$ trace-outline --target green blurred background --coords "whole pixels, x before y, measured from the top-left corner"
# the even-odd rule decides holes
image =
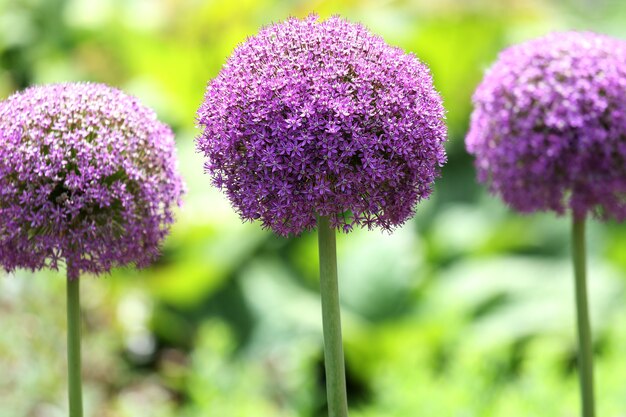
[[[569,221],[549,214],[519,217],[475,183],[471,159],[465,154],[463,140],[468,125],[471,93],[500,48],[556,29],[590,29],[626,38],[626,4],[622,1],[449,0],[410,2],[406,1],[136,0],[0,0],[0,98],[34,83],[82,80],[106,82],[138,96],[176,130],[180,165],[190,191],[159,261],[146,271],[116,270],[110,277],[83,279],[84,336],[83,349],[87,416],[323,417],[325,412],[316,239],[315,233],[292,239],[278,238],[254,224],[242,224],[222,195],[211,187],[202,170],[202,158],[194,153],[194,118],[207,81],[216,74],[233,48],[261,26],[314,11],[325,17],[335,13],[366,24],[390,43],[412,51],[430,65],[449,112],[449,160],[430,200],[420,205],[416,218],[392,234],[359,231],[339,237],[339,267],[350,405],[353,417],[575,416],[578,412],[573,294],[569,256]],[[19,272],[0,280],[0,417],[53,417],[66,415],[64,274]],[[626,226],[591,222],[589,235],[590,277],[597,371],[599,416],[626,417]]]

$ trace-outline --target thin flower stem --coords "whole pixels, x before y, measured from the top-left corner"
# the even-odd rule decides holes
[[[577,316],[579,351],[578,355],[579,365],[579,373],[582,404],[582,417],[595,417],[594,394],[593,359],[591,329],[588,310],[586,274],[585,224],[585,217],[578,218],[574,215],[572,232],[573,240],[573,254]]]
[[[67,325],[68,323],[67,338],[68,372],[69,417],[83,417],[82,400],[81,371],[81,348],[80,344],[81,334],[80,326],[81,322],[80,313],[80,279],[76,278],[70,279],[68,276],[67,283]]]
[[[328,408],[328,417],[348,417],[348,412],[344,359],[342,343],[341,324],[338,288],[335,231],[330,226],[328,217],[318,215],[318,234],[320,269],[320,287],[322,307],[324,343],[324,351]]]

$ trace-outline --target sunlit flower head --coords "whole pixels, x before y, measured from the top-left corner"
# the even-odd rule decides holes
[[[389,45],[360,25],[335,17],[322,21],[314,15],[302,20],[294,18],[266,28],[237,47],[217,77],[208,84],[204,100],[198,112],[198,122],[203,131],[197,139],[197,147],[206,157],[205,167],[215,185],[223,190],[243,220],[260,220],[264,226],[282,235],[295,234],[316,227],[316,214],[330,216],[332,226],[347,232],[355,226],[378,227],[388,230],[405,222],[413,213],[417,202],[429,196],[440,165],[445,161],[444,142],[447,136],[441,97],[434,88],[428,68],[414,56]]]
[[[57,268],[60,262],[67,262],[69,278],[77,278],[81,272],[99,273],[108,271],[113,267],[131,263],[142,267],[154,260],[172,221],[172,210],[180,201],[183,186],[177,168],[173,134],[168,126],[158,121],[154,112],[141,104],[138,100],[116,89],[101,84],[75,83],[33,87],[13,95],[0,104],[0,264],[7,270],[23,267],[35,270],[45,267]]]
[[[512,47],[502,52],[476,91],[473,98],[475,108],[466,142],[468,151],[475,155],[479,180],[488,184],[491,190],[518,211],[528,212],[551,210],[561,214],[570,208],[577,217],[591,213],[603,218],[611,217],[621,220],[626,219],[626,42],[593,33],[566,32],[553,34]]]

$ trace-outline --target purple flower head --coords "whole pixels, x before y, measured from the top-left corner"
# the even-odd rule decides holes
[[[112,267],[132,263],[144,267],[158,256],[158,248],[173,220],[171,211],[180,201],[183,185],[177,169],[173,135],[169,127],[158,121],[154,112],[119,90],[101,84],[77,83],[33,87],[17,93],[0,103],[0,265],[10,271],[21,266],[35,270],[46,267],[57,268],[60,261],[67,261],[69,278],[76,278],[83,272],[100,273],[109,271]]]
[[[466,142],[468,151],[475,155],[479,180],[489,184],[491,190],[517,211],[526,212],[551,210],[561,214],[570,208],[576,217],[589,213],[604,218],[626,219],[626,42],[601,35],[590,33],[567,32],[553,34],[512,47],[502,52],[476,91],[473,98],[475,108]]]
[[[429,197],[439,166],[445,162],[444,142],[447,135],[441,98],[434,88],[428,68],[414,56],[392,47],[360,25],[335,17],[321,21],[314,15],[304,20],[292,19],[263,29],[259,34],[237,47],[217,77],[208,84],[204,101],[198,112],[198,123],[204,130],[197,140],[197,148],[206,156],[205,170],[211,175],[213,184],[223,189],[243,220],[260,220],[263,226],[281,235],[296,234],[316,227],[316,214],[330,217],[333,226],[348,233],[354,226],[378,227],[388,230],[403,223],[413,214],[415,205],[420,199]]]

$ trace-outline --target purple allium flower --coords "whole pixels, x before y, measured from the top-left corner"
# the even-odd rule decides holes
[[[468,151],[475,155],[479,180],[488,183],[491,190],[519,212],[551,210],[561,214],[570,208],[578,218],[590,213],[603,218],[611,217],[623,221],[626,216],[626,42],[601,35],[590,33],[567,32],[553,34],[512,47],[502,52],[476,91],[473,99],[475,108],[466,142]]]
[[[334,17],[321,22],[315,15],[303,20],[294,19],[262,29],[259,34],[237,47],[217,77],[208,84],[204,101],[198,112],[198,123],[204,130],[197,140],[197,146],[207,159],[205,170],[211,175],[214,185],[224,190],[243,220],[261,219],[262,225],[281,235],[295,234],[316,227],[316,214],[330,217],[333,226],[347,232],[354,226],[378,227],[389,230],[403,223],[413,214],[415,203],[430,195],[432,183],[445,159],[443,144],[447,135],[441,98],[434,88],[428,68],[415,57],[387,44],[362,26]]]
[[[60,260],[68,263],[68,277],[77,278],[81,272],[99,273],[109,271],[112,267],[132,263],[144,267],[157,256],[159,246],[173,220],[171,211],[180,201],[183,185],[177,169],[173,135],[169,127],[158,121],[154,112],[119,90],[101,84],[77,83],[33,87],[17,93],[0,103],[0,264],[9,271],[19,267],[35,270],[45,267],[57,268]]]

